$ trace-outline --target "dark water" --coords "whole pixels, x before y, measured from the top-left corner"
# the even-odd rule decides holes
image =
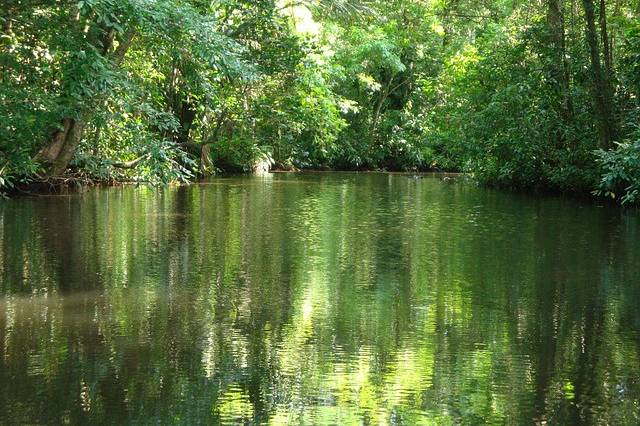
[[[0,204],[0,423],[127,423],[414,424],[640,424],[640,214],[565,200],[499,193],[468,184],[376,174],[282,175],[218,179],[202,185],[169,189],[117,188],[59,197],[20,198]]]

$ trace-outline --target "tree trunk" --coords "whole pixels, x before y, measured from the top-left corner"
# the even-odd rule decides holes
[[[601,35],[601,39],[603,47],[605,75],[609,84],[612,74],[612,56],[610,46],[610,41],[608,33],[606,13],[606,6],[604,0],[600,0],[599,16]]]
[[[179,127],[175,139],[177,143],[182,144],[188,143],[190,140],[190,131],[197,114],[195,105],[188,101],[182,101],[178,103],[175,113],[173,113],[177,116],[179,123]]]
[[[613,31],[609,38],[610,61],[610,65],[612,68],[615,61],[614,54],[616,47],[616,31]],[[613,17],[617,22],[621,17],[621,12],[622,0],[616,0],[614,8]]]
[[[52,176],[62,175],[73,158],[78,147],[82,139],[86,125],[94,109],[89,106],[80,110],[77,117],[64,117],[61,122],[61,128],[57,130],[53,133],[48,145],[43,148],[34,159],[50,165],[47,175]],[[118,67],[122,62],[135,36],[136,32],[132,29],[124,34],[117,48],[108,56],[114,67]],[[109,32],[103,42],[103,46],[109,46],[109,49],[113,44],[112,38],[114,33]],[[90,105],[100,105],[100,98],[87,102]],[[108,52],[104,52],[106,57]]]
[[[583,0],[583,4],[585,12],[586,34],[586,39],[590,54],[592,68],[593,88],[596,117],[599,127],[599,144],[601,148],[606,149],[611,148],[613,137],[613,121],[611,111],[611,104],[610,93],[608,89],[608,82],[601,63],[599,46],[595,23],[595,9],[593,0]]]
[[[3,24],[3,33],[8,35],[12,34],[12,21],[10,16],[6,16],[4,21]]]
[[[613,61],[613,56],[611,47],[611,39],[609,35],[606,12],[605,0],[600,0],[599,19],[600,23],[601,39],[603,47],[604,67],[604,75],[605,95],[610,109],[611,117],[610,128],[612,141],[615,141],[618,135],[618,128],[613,99],[614,99],[613,78],[614,78]]]
[[[64,118],[62,121],[62,128],[53,132],[50,144],[48,145],[39,152],[34,159],[36,161],[43,161],[47,163],[53,163],[60,153],[73,123],[72,118]]]
[[[554,81],[561,98],[560,114],[565,124],[569,124],[573,119],[573,107],[570,90],[570,80],[569,65],[566,56],[566,43],[563,0],[548,0],[547,21],[548,33],[551,50],[549,69],[551,76]]]
[[[64,141],[60,148],[59,152],[55,159],[49,172],[49,176],[57,176],[62,175],[73,158],[82,138],[86,124],[86,117],[81,117],[77,119],[65,119],[70,121],[69,130],[64,135]]]
[[[377,104],[375,106],[369,132],[370,132],[370,136],[371,144],[374,144],[376,141],[376,134],[378,123],[382,114],[382,109],[391,91],[391,85],[394,81],[395,75],[392,75],[387,84],[382,88],[382,92]]]
[[[211,149],[209,145],[205,144],[206,145],[202,145],[201,151],[200,166],[200,171],[203,176],[207,176],[211,174],[213,166],[213,164],[210,153]]]

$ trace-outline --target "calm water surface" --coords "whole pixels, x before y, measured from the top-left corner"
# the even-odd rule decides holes
[[[112,423],[255,424],[640,424],[640,214],[559,199],[499,193],[467,184],[380,174],[280,174],[261,177],[222,178],[189,187],[158,189],[115,188],[68,196],[23,198],[0,203],[0,424]]]

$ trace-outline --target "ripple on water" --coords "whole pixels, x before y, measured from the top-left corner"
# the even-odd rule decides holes
[[[105,423],[306,424],[640,424],[640,316],[636,301],[640,300],[640,221],[636,213],[594,208],[562,199],[519,196],[463,185],[446,185],[433,178],[414,180],[383,174],[304,174],[264,178],[234,177],[191,187],[156,190],[127,188],[90,192],[87,196],[58,199],[18,199],[0,209],[0,388],[10,390],[0,396],[1,421],[13,424]]]

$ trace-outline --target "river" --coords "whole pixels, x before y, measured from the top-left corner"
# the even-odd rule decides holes
[[[640,424],[640,213],[554,197],[504,193],[458,180],[376,173],[302,173],[218,178],[186,187],[96,189],[77,194],[17,198],[0,203],[0,424],[128,423],[199,424]]]

